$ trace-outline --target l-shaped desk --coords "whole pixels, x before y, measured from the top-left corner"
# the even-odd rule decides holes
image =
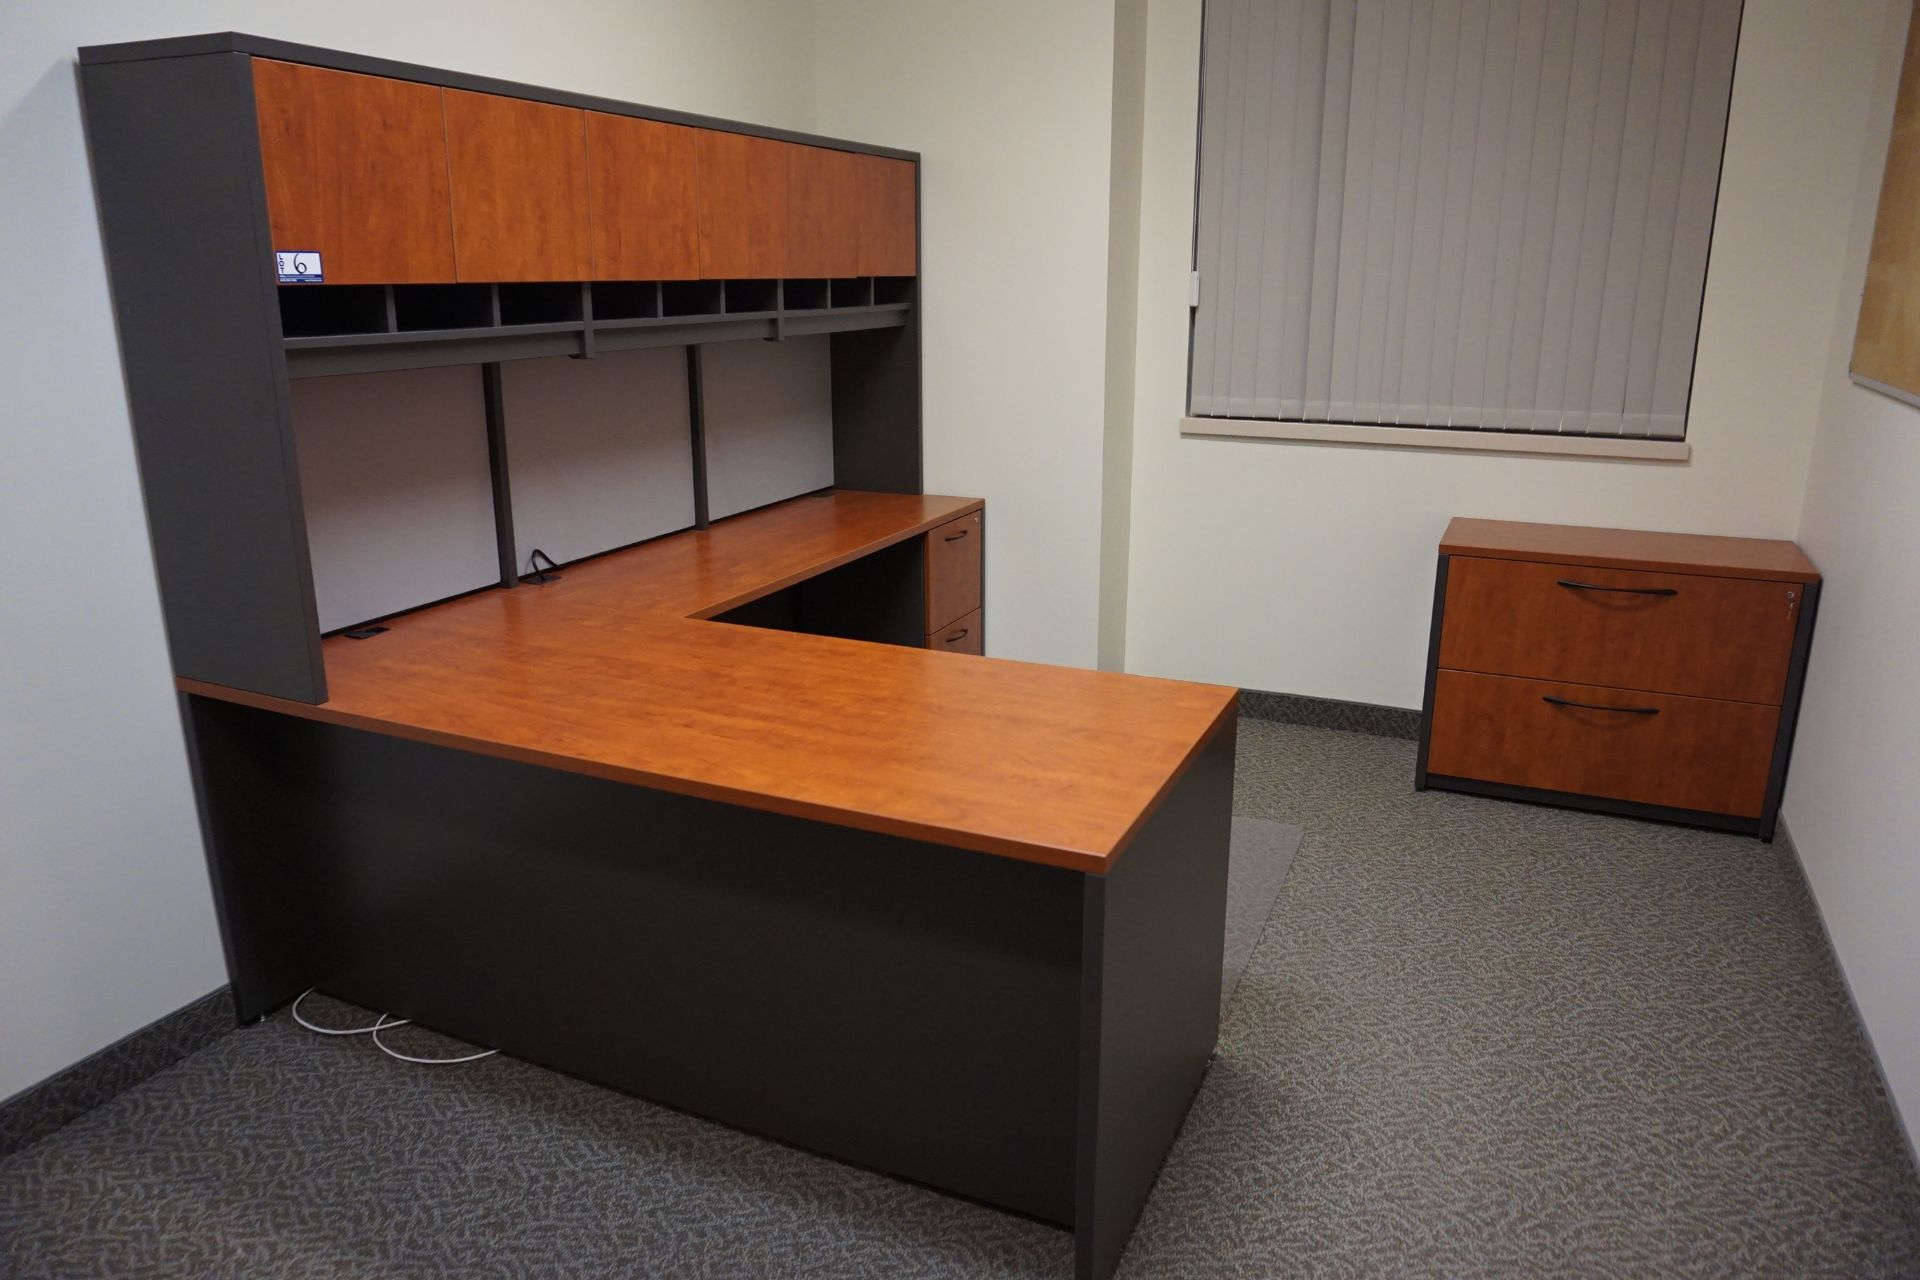
[[[314,705],[180,678],[238,1008],[255,1017],[311,986],[581,1076],[854,1162],[1074,1228],[1082,1276],[1110,1273],[1203,1073],[1217,1035],[1235,713],[1234,690],[773,629],[754,606],[877,564],[983,504],[971,499],[839,491],[790,501],[569,567],[549,584],[480,593],[402,616],[373,636],[324,641],[328,700]],[[790,614],[858,635],[876,592],[859,580]]]
[[[980,658],[982,502],[923,495],[918,155],[228,31],[81,50],[83,105],[161,597],[235,1003],[252,1020],[315,987],[523,1058],[830,1155],[1073,1228],[1080,1277],[1109,1276],[1205,1069],[1218,1029],[1236,698],[1224,688]],[[494,577],[478,519],[424,538],[393,516],[490,508]],[[299,384],[352,379],[351,445]],[[351,501],[312,481],[313,446],[354,457]],[[365,570],[395,588],[374,599],[329,592]],[[540,449],[568,457],[565,485],[540,487]],[[446,370],[429,414],[413,378]],[[572,506],[619,518],[575,530]],[[530,575],[540,544],[569,563]],[[356,555],[326,540],[347,523]]]

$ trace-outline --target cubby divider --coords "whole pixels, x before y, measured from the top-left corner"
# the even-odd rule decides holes
[[[824,309],[829,306],[829,281],[825,279],[788,279],[783,282],[783,308],[790,311]]]
[[[444,330],[485,327],[496,323],[493,305],[492,287],[485,284],[436,284],[432,285],[397,285],[392,287],[395,327],[399,332]]]
[[[662,283],[662,316],[676,316],[720,315],[725,312],[723,282],[716,280],[698,280],[694,281],[668,281]]]
[[[278,288],[282,335],[289,338],[352,334],[380,333],[388,331],[387,287],[382,285],[283,285]]]
[[[842,278],[289,286],[280,289],[284,346],[293,375],[299,377],[590,354],[598,349],[619,350],[812,336],[905,325],[917,295],[913,277]]]
[[[872,276],[831,280],[831,305],[836,308],[849,307],[861,307],[873,305],[874,297]]]
[[[594,282],[591,286],[592,315],[595,321],[649,319],[661,316],[661,284],[654,281],[638,282]]]
[[[778,280],[764,279],[725,280],[723,290],[724,311],[728,314],[748,314],[771,313],[780,309],[780,286]]]
[[[504,283],[497,286],[499,302],[499,323],[506,326],[575,322],[583,320],[583,292],[579,282],[538,282],[534,283]]]

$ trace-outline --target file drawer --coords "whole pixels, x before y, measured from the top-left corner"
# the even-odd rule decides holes
[[[983,512],[977,511],[932,529],[925,535],[927,542],[926,567],[927,633],[941,631],[982,607],[982,566]]]
[[[1763,811],[1771,755],[1780,714],[1776,706],[1443,670],[1438,675],[1428,765],[1433,774],[1612,799],[1665,808],[1703,811],[1757,819]]]
[[[1439,667],[1774,704],[1782,699],[1804,584],[1458,556],[1450,559]]]
[[[984,653],[984,637],[981,611],[977,610],[965,616],[949,627],[928,635],[926,648],[942,651],[979,655]]]

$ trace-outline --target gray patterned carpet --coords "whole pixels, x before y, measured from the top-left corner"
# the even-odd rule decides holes
[[[1417,1276],[1920,1275],[1920,1190],[1796,876],[1755,841],[1411,790],[1412,743],[1249,720],[1241,731],[1240,812],[1306,826],[1305,840],[1231,1005],[1217,1060],[1121,1265],[1125,1277]],[[23,1276],[575,1276],[1066,1277],[1072,1269],[1065,1233],[845,1167],[500,1058],[457,1069],[408,1068],[358,1043],[315,1039],[281,1019],[228,1037],[0,1164],[0,1274]]]

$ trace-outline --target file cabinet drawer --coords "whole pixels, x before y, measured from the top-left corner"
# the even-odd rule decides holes
[[[928,635],[926,647],[933,650],[980,655],[984,653],[984,636],[982,622],[982,611],[976,610],[960,619],[952,625],[937,632]]]
[[[1456,556],[1449,563],[1439,663],[1440,668],[1774,704],[1782,701],[1805,586],[1797,583]]]
[[[933,529],[927,533],[926,573],[927,629],[929,634],[943,630],[982,607],[982,568],[983,512],[977,511]]]
[[[1427,765],[1430,774],[1679,809],[1754,818],[1763,813],[1780,710],[1774,706],[1444,670],[1436,674]]]

